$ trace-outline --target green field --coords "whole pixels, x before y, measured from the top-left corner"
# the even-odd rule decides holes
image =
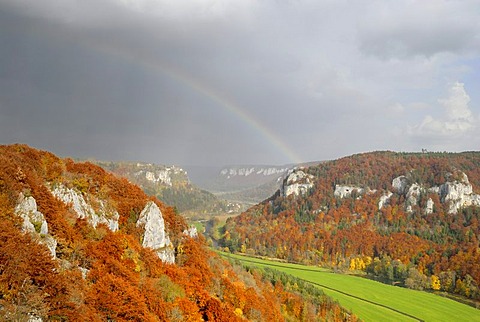
[[[363,278],[344,274],[336,274],[328,270],[316,267],[272,261],[233,254],[220,253],[227,258],[237,259],[246,264],[272,268],[292,275],[312,283],[320,288],[328,295],[335,299],[344,307],[350,310],[364,321],[480,321],[480,310],[434,294],[384,284]]]

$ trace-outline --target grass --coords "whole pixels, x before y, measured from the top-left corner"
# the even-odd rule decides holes
[[[339,302],[342,306],[350,310],[364,321],[480,321],[480,310],[464,304],[431,293],[407,289],[384,284],[356,276],[334,273],[329,270],[312,266],[306,266],[297,264],[285,263],[263,259],[248,257],[235,254],[221,253],[222,256],[239,260],[245,264],[272,268],[292,275],[312,283],[320,288],[328,295]]]

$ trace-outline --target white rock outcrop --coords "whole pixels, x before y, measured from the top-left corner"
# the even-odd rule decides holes
[[[25,197],[23,193],[20,193],[18,200],[17,206],[15,208],[15,214],[23,219],[22,230],[38,237],[39,242],[45,245],[49,250],[53,258],[56,258],[56,250],[57,242],[49,233],[48,228],[48,224],[43,214],[37,210],[37,204],[35,198],[31,196]]]
[[[407,191],[406,194],[406,211],[410,213],[413,212],[413,206],[417,205],[419,197],[421,192],[425,190],[425,189],[418,184],[417,183],[413,183],[413,184],[409,186]]]
[[[43,234],[45,235],[48,234],[48,225],[42,213],[38,211],[36,201],[32,196],[25,197],[21,192],[18,199],[18,203],[15,209],[15,213],[23,219],[22,228],[23,231],[27,232]]]
[[[404,195],[406,200],[405,206],[407,212],[413,212],[413,206],[418,205],[419,197],[421,193],[429,193],[438,194],[442,203],[446,203],[450,206],[447,211],[449,213],[456,214],[460,208],[471,206],[480,206],[480,195],[474,194],[472,186],[469,182],[467,175],[462,172],[459,180],[447,181],[443,185],[427,188],[416,183],[410,183],[410,180],[405,176],[400,176],[392,180],[392,187],[397,194]],[[429,214],[433,212],[434,203],[432,199],[428,198],[425,210],[425,214]]]
[[[119,215],[117,211],[107,209],[106,203],[102,201],[99,201],[100,206],[97,214],[90,204],[86,202],[81,193],[77,193],[74,189],[68,188],[61,184],[54,187],[51,191],[54,196],[70,207],[77,215],[80,219],[86,219],[91,225],[95,227],[99,224],[105,224],[113,231],[117,231],[119,227],[118,224]]]
[[[334,192],[334,196],[338,198],[343,198],[350,197],[354,192],[358,194],[359,195],[364,194],[365,190],[363,188],[355,186],[343,185],[336,184]]]
[[[449,203],[449,208],[448,212],[451,213],[456,214],[460,208],[464,207],[473,206],[480,206],[480,195],[474,194],[472,186],[469,182],[467,175],[463,172],[461,180],[449,181],[445,183],[439,187],[439,191],[440,197],[442,202]]]
[[[284,197],[286,197],[292,194],[296,196],[305,194],[314,186],[313,182],[314,176],[306,173],[301,170],[295,169],[287,176],[282,187],[281,191]]]
[[[283,174],[290,169],[286,167],[284,168],[268,167],[235,167],[231,168],[225,168],[220,171],[220,174],[228,179],[238,176],[242,176],[247,177],[253,175],[258,175],[267,176]]]
[[[28,316],[27,322],[43,322],[43,319],[40,317],[32,313],[29,313]]]
[[[397,194],[404,195],[408,190],[409,185],[409,181],[406,176],[403,176],[403,175],[393,179],[392,184],[393,189]]]
[[[271,167],[269,168],[262,168],[258,170],[257,169],[257,174],[263,174],[264,176],[268,176],[280,174],[284,173],[288,171],[288,168],[275,168]]]
[[[434,209],[434,203],[432,199],[430,197],[427,201],[425,209],[425,214],[428,214],[426,215],[433,213]]]
[[[379,210],[383,208],[390,200],[391,196],[392,198],[393,193],[389,191],[386,192],[386,193],[381,196],[379,202],[378,201],[378,206]]]
[[[169,237],[165,229],[165,223],[161,212],[158,206],[153,201],[149,201],[141,212],[136,225],[144,227],[144,233],[142,245],[144,247],[150,248],[154,250],[159,258],[164,262],[173,264],[175,261],[174,249]]]
[[[197,238],[198,236],[198,232],[196,227],[195,226],[191,226],[190,228],[184,230],[183,233],[183,234],[192,238]]]

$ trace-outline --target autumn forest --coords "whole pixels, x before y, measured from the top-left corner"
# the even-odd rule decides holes
[[[303,194],[284,196],[280,191],[274,196],[237,217],[228,221],[220,242],[226,250],[279,258],[298,263],[326,266],[339,271],[361,273],[383,282],[415,289],[446,292],[478,301],[480,297],[480,244],[480,209],[477,203],[480,186],[480,152],[457,153],[408,153],[376,152],[351,156],[300,170],[314,182],[311,188]],[[462,196],[463,187],[467,194]]]
[[[245,270],[240,266],[228,262],[208,249],[201,234],[189,234],[185,220],[175,213],[174,209],[151,197],[125,179],[119,178],[90,163],[79,163],[22,145],[0,146],[0,315],[7,321],[263,321],[355,321],[356,317],[316,289],[309,292],[289,288],[288,278],[279,278],[276,273],[265,275],[262,270]],[[167,234],[158,248],[145,247],[148,229],[157,229],[159,234]],[[164,261],[160,255],[165,253],[174,258],[173,262]],[[146,204],[155,211],[145,215]],[[149,218],[158,218],[151,224]]]
[[[226,260],[210,249],[213,239],[221,251],[324,267],[340,273],[361,275],[391,285],[446,294],[474,306],[480,299],[479,207],[480,153],[410,153],[377,152],[356,155],[307,167],[297,167],[288,173],[276,194],[217,228],[215,236],[205,236],[195,230],[171,207],[144,192],[137,186],[89,162],[77,162],[23,145],[0,146],[0,313],[8,321],[335,321],[356,321],[357,316],[323,293],[321,289],[277,271],[245,266],[238,262]]]

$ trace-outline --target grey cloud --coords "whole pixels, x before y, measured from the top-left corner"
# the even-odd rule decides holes
[[[377,2],[371,6],[378,6],[378,10],[372,12],[359,22],[359,47],[365,53],[377,56],[383,59],[396,58],[402,59],[420,55],[430,57],[439,53],[452,53],[473,51],[478,52],[480,48],[480,26],[476,12],[478,12],[478,3],[474,1],[453,2],[449,1],[437,1],[409,2],[399,1],[389,7],[383,2]]]
[[[447,81],[468,78],[468,86],[475,87],[480,81],[473,73],[478,59],[478,19],[473,2],[456,3],[458,14],[450,19],[444,6],[432,11],[422,3],[415,14],[403,3],[328,1],[244,1],[233,4],[229,1],[105,0],[55,1],[0,0],[0,135],[3,143],[24,142],[65,155],[90,156],[106,159],[137,159],[166,163],[286,163],[292,161],[261,131],[267,131],[279,142],[305,160],[325,159],[366,150],[402,148],[408,144],[390,130],[425,119],[428,109],[396,109],[394,118],[384,106],[409,106],[410,102],[428,103],[438,98]],[[472,114],[477,106],[475,93],[470,93]],[[241,113],[255,120],[256,126],[243,119]],[[448,51],[448,57],[435,54]]]

